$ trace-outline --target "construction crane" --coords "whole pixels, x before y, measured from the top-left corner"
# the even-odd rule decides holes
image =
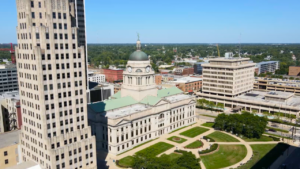
[[[216,44],[218,52],[218,56],[220,59],[220,53],[218,44]]]

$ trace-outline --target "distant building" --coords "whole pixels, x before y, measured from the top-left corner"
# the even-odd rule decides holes
[[[22,124],[22,117],[20,105],[19,91],[14,91],[12,92],[6,92],[1,94],[0,97],[0,133],[16,130],[20,129]]]
[[[155,75],[155,81],[156,85],[161,85],[162,83],[162,75]]]
[[[0,65],[0,93],[11,91],[15,91],[18,90],[18,78],[17,69],[15,65],[11,64],[4,64]]]
[[[258,74],[270,72],[272,73],[276,73],[274,72],[279,69],[279,61],[263,61],[265,62],[260,62],[256,64],[256,66],[259,70],[258,69]]]
[[[96,82],[96,83],[100,84],[105,82],[105,75],[103,74],[97,74],[93,72],[88,72],[88,80],[92,82]]]
[[[202,85],[202,78],[187,77],[183,77],[183,78],[176,79],[173,81],[169,81],[169,83],[170,83],[176,84],[176,88],[177,87],[184,92],[190,92],[199,91],[201,89]]]
[[[254,88],[255,90],[266,91],[272,91],[291,92],[296,94],[294,95],[300,95],[300,81],[298,80],[279,79],[271,78],[273,79],[258,77],[256,77],[255,80],[254,84]]]
[[[194,64],[194,73],[197,74],[202,75],[202,66],[200,65],[205,64],[208,62],[198,62]]]
[[[105,75],[106,79],[107,82],[111,82],[112,83],[118,81],[122,81],[123,79],[123,69],[103,69],[103,74]]]
[[[194,68],[188,67],[184,67],[180,68],[176,68],[174,72],[175,75],[190,75],[194,74]]]
[[[292,76],[300,76],[300,66],[290,66],[289,69],[289,75]]]
[[[14,130],[16,131],[12,131],[0,134],[0,169],[2,169],[14,166],[21,162],[21,155],[20,151],[21,149],[19,145],[19,139],[20,131],[18,130]]]

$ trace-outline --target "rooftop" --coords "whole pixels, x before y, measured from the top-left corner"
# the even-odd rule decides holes
[[[0,148],[4,148],[5,147],[14,145],[19,143],[19,136],[20,132],[19,130],[15,130],[13,131],[7,132],[0,134]]]
[[[175,83],[188,83],[193,82],[202,81],[202,78],[188,77],[181,77],[183,78],[178,78],[173,81],[169,81],[172,83],[172,82]]]
[[[280,61],[263,61],[256,64],[265,64],[278,62]]]
[[[252,91],[250,94],[248,93],[238,96],[236,98],[253,101],[265,103],[269,103],[273,104],[280,105],[292,106],[300,108],[300,96],[295,96],[295,95],[289,98],[286,102],[265,100],[265,96],[269,95],[269,92],[259,91]],[[284,92],[280,92],[276,91],[276,92],[280,97],[280,95],[284,97],[284,96],[288,96],[292,93]]]
[[[214,58],[210,59],[210,63],[212,61],[225,61],[227,62],[230,61],[228,62],[233,61],[246,61],[251,59],[249,58],[243,58],[235,57],[229,58],[222,57],[218,58]]]
[[[19,91],[9,91],[11,92],[7,92],[0,94],[0,99],[4,99],[13,98],[19,100],[20,100],[19,93]]]
[[[11,167],[5,168],[8,169],[41,169],[41,167],[39,165],[32,161],[25,161],[27,162],[23,162],[17,165]]]

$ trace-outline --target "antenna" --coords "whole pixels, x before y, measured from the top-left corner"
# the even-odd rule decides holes
[[[239,43],[239,58],[241,58],[240,51],[241,53],[241,34],[240,32]]]

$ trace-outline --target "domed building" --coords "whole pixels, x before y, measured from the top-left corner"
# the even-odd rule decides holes
[[[183,94],[183,91],[175,87],[171,88],[158,90],[155,83],[155,71],[152,69],[148,55],[141,50],[141,43],[139,39],[137,42],[137,50],[133,52],[130,56],[123,74],[123,83],[120,91],[116,93],[108,100],[101,102],[93,103],[88,105],[88,110],[89,124],[92,129],[92,134],[96,136],[96,141],[97,151],[105,151],[115,155],[119,154],[147,141],[153,139],[177,129],[181,127],[189,125],[195,122],[195,109],[196,103],[193,96]]]

